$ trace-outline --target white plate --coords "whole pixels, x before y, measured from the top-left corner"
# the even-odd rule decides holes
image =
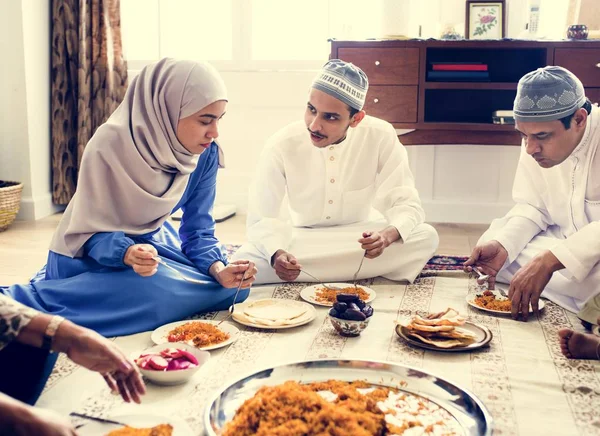
[[[316,300],[316,296],[317,290],[324,286],[320,284],[314,284],[316,285],[309,286],[303,289],[300,294],[301,298],[310,303],[321,306],[329,307],[333,306],[333,303],[321,302]],[[365,286],[358,285],[356,286],[362,289],[369,294],[369,296],[365,303],[369,303],[375,299],[376,295],[375,291]],[[325,283],[325,285],[334,286],[341,288],[350,287],[354,285],[347,283]]]
[[[257,301],[247,301],[243,303],[237,303],[235,306],[235,310],[232,317],[235,321],[243,325],[263,329],[287,329],[297,327],[308,323],[315,319],[317,312],[313,306],[304,302],[294,301],[293,302],[301,305],[305,305],[307,310],[304,314],[297,318],[295,323],[293,324],[270,326],[261,324],[257,324],[239,316],[238,314],[243,312],[246,308],[249,305]],[[267,300],[283,301],[280,299],[264,299]],[[292,300],[282,300],[285,301],[290,301]]]
[[[180,321],[167,324],[155,329],[151,335],[151,339],[156,345],[167,343],[169,343],[168,338],[169,332],[179,326],[191,322],[196,322],[215,325],[216,326],[221,321],[203,320],[189,320],[185,321]],[[239,329],[231,323],[224,322],[217,327],[224,332],[230,335],[229,339],[220,343],[203,347],[196,347],[206,351],[220,348],[229,345],[237,340],[239,333]],[[193,341],[186,341],[188,345],[194,346]]]
[[[507,312],[503,311],[493,310],[481,307],[475,304],[474,300],[476,296],[481,294],[485,291],[481,291],[481,292],[469,294],[465,297],[468,304],[476,309],[487,312],[492,313],[504,315],[511,315],[510,311]],[[502,295],[498,289],[502,290],[507,294],[508,289],[504,289],[503,285],[496,285],[496,290],[490,291],[495,294],[496,299],[505,300],[509,299]],[[541,311],[545,306],[545,302],[543,299],[539,299],[538,307]],[[533,313],[533,310],[530,304],[529,313]]]
[[[173,436],[193,436],[193,431],[185,421],[174,417],[164,417],[151,414],[143,415],[118,415],[106,417],[110,419],[135,427],[142,428],[147,428],[162,424],[169,424],[173,426]],[[121,426],[91,421],[87,421],[83,426],[77,429],[78,436],[104,436],[110,432],[122,428]]]

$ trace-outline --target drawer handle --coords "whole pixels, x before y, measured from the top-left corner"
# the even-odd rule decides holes
[[[378,66],[380,65],[380,61],[375,61],[375,65]]]
[[[379,101],[379,99],[378,98],[374,98],[373,101],[374,103],[378,103]]]

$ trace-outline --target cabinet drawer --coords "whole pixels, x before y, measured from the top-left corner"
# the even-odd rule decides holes
[[[579,78],[585,86],[595,87],[600,85],[600,49],[565,49],[555,49],[555,57],[554,61],[555,65],[561,66],[569,70]]]
[[[600,88],[586,88],[585,91],[587,98],[589,98],[592,103],[596,103],[600,104]]]
[[[419,72],[419,48],[339,48],[338,53],[340,59],[353,63],[361,68],[367,74],[370,85],[417,85]]]
[[[369,88],[365,104],[365,110],[368,114],[385,120],[389,122],[404,123],[415,123],[417,119],[418,86],[378,86],[376,85]]]

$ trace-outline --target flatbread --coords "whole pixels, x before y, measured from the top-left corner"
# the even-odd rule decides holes
[[[474,341],[471,339],[444,339],[440,338],[436,339],[431,338],[427,338],[416,333],[412,332],[408,332],[407,335],[415,338],[423,342],[434,346],[440,348],[451,348],[468,345]]]
[[[433,318],[426,318],[416,315],[409,319],[405,319],[400,322],[406,335],[415,338],[421,342],[429,344],[442,349],[466,346],[472,343],[477,339],[477,335],[470,331],[459,326],[464,325],[466,321],[456,310],[449,308],[443,312],[439,313]]]
[[[244,314],[249,318],[256,321],[253,322],[266,325],[272,325],[269,323],[274,322],[286,324],[285,321],[291,321],[304,315],[308,309],[304,304],[282,299],[282,300],[277,301],[270,299],[259,300],[250,304],[244,308]]]
[[[465,339],[476,339],[477,335],[470,331],[459,327],[457,327],[451,331],[446,331],[436,332],[432,334],[436,336],[442,338]]]
[[[269,320],[258,318],[254,318],[249,316],[244,313],[234,313],[233,318],[247,323],[269,327],[273,327],[289,325],[294,325],[299,323],[305,319],[307,314],[305,314],[300,317],[289,320],[290,319],[285,319]]]
[[[451,331],[455,329],[455,326],[449,325],[426,325],[416,324],[413,322],[405,327],[410,330],[415,330],[427,332],[434,332]]]
[[[424,318],[416,314],[412,319],[412,323],[416,324],[434,326],[446,325],[455,326],[464,325],[466,319],[459,314],[456,310],[449,308],[446,311],[439,314],[434,318]]]

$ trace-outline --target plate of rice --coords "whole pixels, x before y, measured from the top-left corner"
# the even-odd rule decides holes
[[[160,344],[182,342],[200,349],[207,351],[227,346],[237,340],[239,333],[239,329],[231,323],[225,322],[219,325],[219,321],[205,320],[188,320],[170,323],[162,326],[153,331],[151,335],[151,340],[158,345]]]
[[[511,315],[511,300],[506,295],[508,294],[502,289],[495,290],[488,290],[481,292],[467,295],[466,300],[469,305],[479,310],[497,314],[507,315]],[[538,308],[541,310],[545,307],[545,301],[539,298]],[[533,309],[530,304],[529,313],[533,313]]]
[[[204,416],[205,434],[210,436],[291,435],[315,436],[320,435],[423,435],[488,436],[492,434],[493,423],[489,412],[478,398],[459,386],[420,369],[386,362],[351,360],[320,360],[291,363],[264,369],[247,375],[227,386],[208,402]]]
[[[359,285],[354,286],[354,285],[347,283],[325,283],[325,286],[334,286],[341,289],[338,290],[325,287],[321,284],[309,286],[303,289],[300,294],[301,298],[312,304],[328,307],[332,307],[336,300],[336,296],[341,293],[350,294],[357,294],[365,303],[369,303],[375,299],[376,295],[375,291],[367,287]]]

